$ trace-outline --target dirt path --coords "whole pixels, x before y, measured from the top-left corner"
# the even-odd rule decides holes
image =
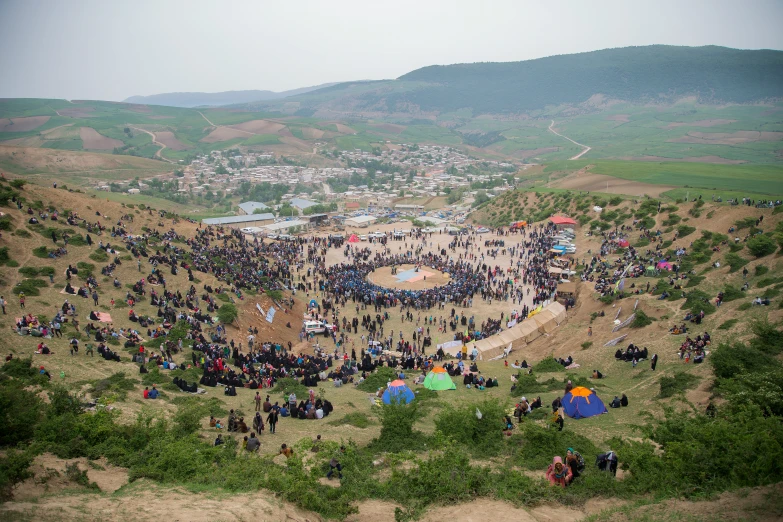
[[[201,111],[197,111],[207,122],[210,125],[214,127],[217,127],[217,125],[216,125],[207,118]]]
[[[591,147],[577,142],[572,139],[557,132],[553,128],[555,122],[552,120],[548,130],[554,134],[567,140],[575,144],[575,145],[585,148],[582,152],[568,159],[575,160],[580,158],[584,155],[591,150]]]
[[[158,142],[154,133],[134,126],[129,126],[130,128],[146,133],[151,136],[153,144],[159,145],[161,148],[155,153],[155,157],[161,159],[166,162],[174,164],[175,162],[167,159],[161,156],[161,152],[167,147],[164,143]]]

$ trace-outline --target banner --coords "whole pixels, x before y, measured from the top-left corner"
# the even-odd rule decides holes
[[[274,307],[270,307],[270,308],[266,316],[266,318],[267,322],[272,323],[274,318],[275,313],[276,311]]]
[[[256,302],[256,307],[259,312],[263,318],[266,314],[261,306],[257,303]]]

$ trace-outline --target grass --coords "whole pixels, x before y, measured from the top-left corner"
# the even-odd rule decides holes
[[[686,390],[694,388],[697,386],[700,378],[692,374],[684,372],[678,372],[671,376],[663,376],[660,380],[660,387],[659,398],[668,398],[678,394],[684,393]]]
[[[733,326],[739,322],[739,319],[735,318],[726,321],[721,324],[718,328],[720,330],[730,330]]]
[[[365,413],[359,412],[351,412],[344,415],[342,418],[329,421],[328,424],[336,426],[350,425],[362,429],[368,428],[376,423],[369,418]]]

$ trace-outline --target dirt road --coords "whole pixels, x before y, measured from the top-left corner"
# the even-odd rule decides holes
[[[174,164],[175,162],[167,159],[161,156],[161,151],[168,147],[162,143],[157,141],[155,134],[150,131],[145,130],[134,126],[128,126],[132,129],[146,133],[151,136],[153,144],[159,145],[161,148],[155,153],[155,157],[161,159],[166,162]]]
[[[580,158],[584,155],[591,150],[591,147],[585,145],[577,142],[572,139],[557,132],[553,128],[555,122],[553,119],[548,129],[548,130],[554,134],[563,138],[575,144],[576,145],[584,148],[584,150],[578,154],[568,159],[575,160]]]

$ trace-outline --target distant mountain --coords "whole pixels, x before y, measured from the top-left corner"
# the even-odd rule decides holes
[[[165,93],[146,96],[133,96],[128,98],[123,102],[130,103],[169,106],[187,108],[209,106],[221,106],[261,101],[276,100],[291,96],[303,94],[319,89],[336,85],[334,82],[316,86],[300,88],[286,91],[278,92],[263,90],[228,91],[215,93],[188,92]]]
[[[299,111],[305,110],[352,114],[422,114],[437,114],[470,108],[474,117],[481,114],[527,113],[554,106],[587,104],[610,100],[648,103],[673,101],[686,96],[696,96],[701,103],[746,103],[783,97],[783,51],[765,50],[740,50],[713,46],[701,47],[654,46],[630,47],[504,63],[481,63],[423,67],[394,80],[362,83],[348,82],[290,97],[286,101],[299,102]],[[275,102],[260,102],[270,107]]]

